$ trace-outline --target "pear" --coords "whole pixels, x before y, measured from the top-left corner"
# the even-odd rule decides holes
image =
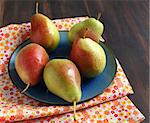
[[[77,68],[73,62],[69,60],[65,59],[51,59],[46,65],[44,69],[43,78],[44,76],[44,81],[49,91],[60,97],[65,100],[69,102],[78,102],[80,100],[81,96],[81,86],[80,88],[81,83],[81,79],[80,74]]]
[[[39,83],[40,80],[45,66],[49,60],[49,57],[47,53],[43,47],[39,45],[34,43],[31,43],[27,45],[21,49],[18,53],[16,57],[15,63],[15,67],[18,74],[22,81],[26,84],[27,84],[26,88],[22,91],[22,93],[26,91],[27,90],[29,86],[33,86]]]
[[[45,49],[46,48],[48,52],[53,51],[58,46],[60,38],[59,32],[57,28],[53,22],[46,16],[40,13],[38,13],[38,4],[37,2],[36,10],[36,14],[33,15],[31,19],[31,33],[30,38],[32,42],[42,45]]]
[[[106,65],[106,55],[104,49],[97,43],[92,40],[93,39],[87,38],[81,38],[79,39],[73,43],[70,55],[70,59],[75,63],[79,70],[82,76],[83,75],[85,77],[90,78],[98,76],[101,72],[102,73]]]
[[[69,32],[68,35],[69,42],[72,44],[73,41],[78,40],[78,38],[91,38],[93,41],[98,42],[101,40],[103,40],[102,36],[101,36],[103,33],[104,27],[102,23],[103,22],[99,22],[101,21],[94,19],[96,18],[89,18],[84,21],[74,25]]]
[[[51,59],[47,64],[44,69],[43,77],[46,85],[49,91],[65,100],[69,102],[73,102],[74,110],[74,120],[76,120],[76,102],[79,102],[81,98],[82,93],[81,90],[81,77],[79,72],[77,68],[73,62],[67,59]]]

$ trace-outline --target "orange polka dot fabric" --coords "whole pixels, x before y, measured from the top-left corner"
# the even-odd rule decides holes
[[[44,121],[46,123],[134,123],[138,123],[144,120],[144,118],[142,114],[140,112],[133,104],[129,98],[125,96],[123,98],[112,101],[111,101],[91,107],[85,110],[77,111],[77,120],[78,121],[74,122],[73,115],[73,113],[67,113],[62,115],[49,117],[35,119],[33,120],[27,120],[23,122],[26,123],[40,123]],[[126,105],[124,104],[126,101]]]
[[[46,104],[39,102],[20,93],[20,92],[13,84],[8,74],[7,66],[8,66],[9,59],[12,53],[18,45],[24,41],[29,38],[30,34],[31,27],[30,23],[26,23],[22,24],[12,24],[7,26],[0,29],[0,122],[12,122],[16,121],[27,122],[52,122],[56,123],[60,122],[65,123],[69,123],[73,122],[73,114],[68,112],[73,112],[73,106],[50,106]],[[133,93],[132,87],[127,79],[125,74],[118,60],[116,58],[117,64],[117,71],[114,79],[109,87],[105,89],[103,93],[92,99],[86,102],[77,105],[77,111],[78,122],[86,122],[93,123],[97,122],[101,123],[114,122],[118,122],[122,123],[122,122],[126,121],[130,123],[143,120],[144,116],[140,112],[126,96]],[[68,30],[75,24],[88,18],[89,17],[78,17],[76,18],[72,18],[53,20],[53,22],[59,30]],[[35,120],[35,118],[39,118]]]

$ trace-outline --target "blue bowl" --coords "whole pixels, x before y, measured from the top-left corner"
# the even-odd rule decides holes
[[[82,77],[81,87],[82,91],[82,97],[79,103],[84,102],[91,99],[96,96],[102,93],[111,83],[115,75],[117,67],[115,58],[110,49],[106,47],[103,43],[100,42],[100,44],[103,48],[105,50],[107,62],[106,60],[106,66],[103,72],[96,77],[91,79],[87,79]],[[46,86],[43,80],[41,80],[39,84],[33,87],[31,87],[23,94],[25,94],[30,97],[41,102],[46,103],[53,105],[73,105],[48,91]],[[26,84],[24,84],[18,75],[15,68],[15,59],[17,54],[22,48],[32,42],[29,40],[27,40],[17,47],[15,51],[13,53],[10,59],[8,68],[10,77],[14,85],[21,91],[26,87]],[[62,31],[60,33],[60,41],[59,45],[56,50],[49,54],[50,59],[57,58],[68,58],[71,48],[68,41],[68,32]]]

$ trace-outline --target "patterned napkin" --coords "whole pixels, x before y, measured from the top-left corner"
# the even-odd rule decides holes
[[[77,115],[78,121],[75,122],[78,123],[138,123],[144,120],[144,118],[142,114],[140,112],[134,105],[131,101],[127,96],[126,96],[119,99],[112,101],[107,102],[102,104],[99,104],[90,108],[88,108],[85,110],[81,110],[77,112]],[[44,122],[45,123],[49,123],[47,122],[54,123],[70,123],[74,122],[72,116],[73,118],[73,113],[67,113],[65,114],[56,116],[40,118],[32,120],[27,120],[23,122],[26,123],[41,123],[43,120]]]
[[[24,121],[25,122],[38,122],[42,121],[47,122],[54,122],[58,123],[58,121],[68,123],[73,122],[72,114],[73,108],[72,106],[50,106],[46,104],[39,102],[20,93],[20,92],[12,83],[8,74],[8,68],[7,70],[9,59],[12,53],[17,46],[24,41],[29,38],[31,27],[30,23],[25,23],[23,24],[12,24],[7,26],[0,29],[0,122],[9,121],[10,122],[25,120],[32,119],[36,120]],[[118,60],[116,58],[117,64],[117,71],[114,79],[110,86],[100,95],[88,101],[81,104],[77,105],[77,110],[80,110],[77,112],[78,122],[86,122],[84,121],[91,122],[104,122],[104,123],[113,121],[114,122],[119,122],[128,121],[133,123],[133,121],[143,121],[144,117],[140,112],[134,105],[134,104],[125,96],[129,94],[133,94],[132,88],[128,81]],[[88,18],[89,17],[78,17],[76,18],[72,18],[53,20],[53,21],[59,30],[68,30],[75,24]],[[50,116],[45,118],[40,117]]]

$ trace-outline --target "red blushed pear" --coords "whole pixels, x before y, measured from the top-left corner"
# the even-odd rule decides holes
[[[33,43],[35,43],[39,44],[45,48],[49,52],[57,48],[58,44],[59,44],[60,36],[57,28],[53,22],[46,16],[40,13],[38,13],[38,2],[36,5],[36,14],[33,15],[31,19],[31,33],[30,38]]]
[[[33,86],[39,83],[40,80],[42,76],[43,70],[46,64],[49,60],[49,57],[47,53],[43,47],[39,45],[34,43],[31,43],[27,45],[21,49],[18,53],[16,57],[15,63],[15,67],[18,74],[22,81],[26,84],[27,84],[26,88],[22,91],[22,93],[26,91],[27,90],[29,86]]]
[[[90,78],[98,76],[101,72],[102,73],[106,65],[106,57],[105,52],[101,46],[97,43],[92,40],[93,39],[87,38],[79,38],[79,39],[73,42],[72,49],[70,55],[70,59],[75,63],[79,70],[81,74],[85,77]]]
[[[76,102],[80,101],[82,93],[81,90],[81,79],[80,74],[75,64],[71,61],[67,59],[53,59],[49,61],[46,66],[45,66],[43,75],[44,81],[49,91],[65,100],[69,102],[75,103],[74,104],[74,119],[76,119]]]
[[[76,40],[80,38],[89,38],[98,43],[100,42],[98,41],[104,41],[104,38],[103,40],[102,35],[104,30],[104,26],[102,22],[100,21],[99,20],[99,19],[101,15],[99,12],[98,17],[97,19],[93,18],[92,17],[85,20],[76,24],[72,27],[68,33],[68,35],[69,43],[71,44]]]

